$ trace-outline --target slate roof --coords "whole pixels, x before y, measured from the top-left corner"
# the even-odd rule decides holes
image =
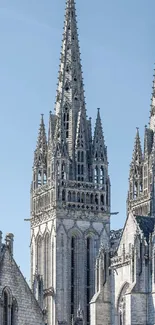
[[[151,217],[139,216],[135,216],[135,218],[146,239],[147,243],[149,239],[149,234],[153,232],[155,223],[155,218]]]

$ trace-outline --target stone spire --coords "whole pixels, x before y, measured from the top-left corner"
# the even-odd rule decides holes
[[[107,161],[107,149],[105,145],[104,137],[103,132],[101,119],[100,114],[100,110],[98,107],[97,117],[95,127],[93,143],[93,155],[96,161],[97,160]]]
[[[154,77],[153,81],[152,92],[151,104],[150,119],[150,130],[151,128],[154,132],[155,128],[155,74],[152,76]],[[154,70],[155,72],[155,69]]]
[[[66,8],[64,28],[60,65],[58,81],[57,93],[55,111],[57,116],[59,116],[60,120],[61,127],[64,131],[64,135],[67,143],[69,155],[72,159],[75,145],[76,137],[76,128],[78,117],[79,110],[82,109],[86,120],[86,115],[83,84],[82,71],[78,38],[75,4],[74,0],[67,0],[66,4]]]

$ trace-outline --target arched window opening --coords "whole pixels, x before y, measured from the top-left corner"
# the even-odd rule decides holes
[[[84,177],[83,178],[84,172],[84,163],[83,165],[84,161],[84,152],[80,150],[78,150],[77,157],[78,164],[77,167],[78,180],[81,181],[83,181]],[[78,145],[81,146],[82,144],[82,140],[78,140]]]
[[[65,167],[65,163],[63,161],[61,171],[61,177],[62,179],[66,179],[66,174]]]
[[[80,162],[80,151],[78,151],[78,162]]]
[[[89,204],[90,202],[90,197],[89,193],[86,193],[86,203]]]
[[[100,171],[100,184],[104,184],[104,170],[103,166],[101,166]]]
[[[80,203],[80,193],[78,191],[77,196],[77,202]]]
[[[84,203],[85,201],[85,194],[83,192],[81,195],[81,203]]]
[[[64,123],[64,127],[66,135],[66,138],[68,138],[69,134],[69,108],[66,106],[64,110],[64,116],[63,114]]]
[[[9,315],[8,304],[9,306],[9,299],[8,294],[5,290],[4,293],[4,300],[3,315],[3,325],[8,325]]]
[[[71,239],[71,319],[73,314],[74,316],[74,285],[75,269],[75,239],[73,236]]]
[[[71,202],[71,192],[69,190],[68,195],[68,202]]]
[[[43,183],[46,184],[47,182],[47,176],[46,171],[44,171],[43,178]]]
[[[45,237],[45,246],[44,244],[45,249],[44,256],[45,256],[45,260],[44,262],[45,268],[44,283],[45,288],[48,288],[49,286],[49,278],[50,262],[50,247],[49,234],[47,233]]]
[[[81,165],[79,163],[78,166],[78,175],[80,175],[81,167],[80,169]]]
[[[95,203],[94,202],[94,195],[92,193],[90,197],[91,204]]]
[[[118,300],[118,324],[121,325],[125,325],[126,323],[126,297],[125,295],[127,290],[129,286],[129,285],[130,284],[126,283],[123,288],[121,292],[120,296]]]
[[[85,152],[81,151],[81,162],[84,162],[84,153]]]
[[[91,298],[90,295],[90,239],[88,236],[87,241],[87,295],[86,293],[87,299],[87,325],[91,324],[90,323],[90,306],[89,308],[90,298]]]
[[[98,182],[98,178],[99,174],[98,171],[98,167],[96,166],[94,170],[94,180],[96,185]]]
[[[62,201],[66,201],[66,192],[63,188],[62,193]]]
[[[134,185],[134,199],[136,199],[138,195],[138,189],[137,182],[135,182]]]
[[[43,245],[41,236],[39,236],[37,243],[37,264],[38,274],[41,275],[42,275],[42,267],[43,265],[42,260],[43,254],[42,254],[43,252],[42,251]]]
[[[98,194],[96,194],[95,197],[95,204],[98,205]]]
[[[143,190],[142,186],[142,182],[140,182],[140,194],[141,194]]]
[[[104,195],[102,193],[101,198],[101,205],[104,205],[105,204],[104,199]]]
[[[58,160],[57,163],[57,175],[59,179],[60,173],[60,165]]]
[[[39,170],[38,175],[38,186],[41,186],[42,180],[42,175],[41,170]]]
[[[73,202],[76,202],[76,193],[74,191],[72,194],[72,198]]]

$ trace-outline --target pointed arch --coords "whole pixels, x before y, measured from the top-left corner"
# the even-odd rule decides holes
[[[44,285],[46,289],[49,288],[50,273],[50,269],[51,253],[50,236],[49,232],[47,232],[44,239]]]
[[[42,275],[43,273],[42,267],[43,265],[43,239],[41,235],[39,235],[37,239],[37,266],[38,274]]]
[[[69,242],[70,262],[70,289],[71,287],[70,296],[70,308],[71,316],[74,315],[75,315],[76,309],[76,300],[78,288],[77,285],[77,277],[81,275],[80,274],[81,270],[79,270],[79,252],[81,248],[82,236],[82,234],[78,228],[74,227],[69,231],[68,235],[69,237]]]
[[[12,304],[12,293],[10,288],[8,287],[4,287],[3,291],[2,291],[3,307],[3,316],[2,314],[3,320],[3,325],[11,325],[9,324],[11,316],[10,311],[11,313],[10,307]]]
[[[126,301],[125,296],[127,291],[129,287],[129,283],[127,282],[125,282],[121,288],[120,292],[118,296],[117,303],[117,311],[118,321],[118,325],[125,325],[126,319]]]

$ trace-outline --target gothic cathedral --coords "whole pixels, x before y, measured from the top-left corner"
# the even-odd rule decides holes
[[[91,118],[87,118],[85,103],[84,90],[76,18],[76,13],[74,0],[67,0],[66,7],[64,28],[55,109],[54,113],[50,112],[49,119],[48,140],[46,136],[44,121],[42,114],[36,149],[34,154],[33,173],[33,179],[31,187],[31,282],[41,306],[47,311],[47,325],[55,325],[61,323],[74,321],[79,310],[82,315],[84,324],[90,325],[90,316],[89,303],[95,292],[95,264],[100,245],[109,246],[110,232],[110,181],[108,173],[108,165],[107,148],[105,144],[100,113],[98,108],[94,133],[92,136]]]

